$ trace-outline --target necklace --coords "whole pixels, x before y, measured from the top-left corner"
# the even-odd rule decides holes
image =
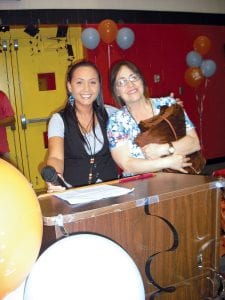
[[[77,119],[78,124],[80,128],[81,132],[83,135],[88,133],[89,132],[90,132],[93,127],[94,119],[94,111],[87,125],[86,126],[82,125],[78,118]]]
[[[85,141],[87,146],[88,152],[90,155],[89,163],[90,165],[88,176],[88,184],[92,184],[94,172],[96,168],[95,156],[96,144],[96,137],[94,131],[95,121],[94,114],[94,110],[91,118],[86,127],[82,126],[78,119],[77,117],[77,119],[78,125]],[[93,130],[93,149],[90,140],[88,139],[88,135],[91,131],[92,128]]]
[[[92,152],[92,148],[88,138],[87,135],[84,135],[84,138],[86,142],[90,155],[89,163],[90,165],[88,176],[88,184],[92,184],[94,182],[92,182],[95,169],[96,169],[95,154],[96,142],[96,138],[94,133],[93,137],[94,141],[93,150]]]

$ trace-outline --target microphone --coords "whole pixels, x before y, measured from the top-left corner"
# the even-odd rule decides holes
[[[41,171],[41,175],[44,181],[49,182],[54,185],[60,185],[66,188],[67,189],[73,187],[65,181],[59,176],[58,175],[54,167],[50,166],[45,166]]]

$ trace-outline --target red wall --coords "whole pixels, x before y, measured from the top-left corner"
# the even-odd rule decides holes
[[[134,43],[129,49],[124,50],[119,47],[115,41],[108,45],[101,41],[99,45],[93,50],[87,50],[87,57],[92,61],[96,63],[100,70],[103,78],[103,87],[105,103],[112,104],[114,103],[110,95],[108,84],[108,73],[110,64],[119,59],[127,59],[136,63],[142,71],[145,77],[152,97],[168,95],[172,91],[184,101],[185,108],[196,127],[202,141],[204,154],[207,159],[213,159],[225,156],[225,54],[225,26],[187,25],[143,24],[120,24],[117,28],[128,27],[134,31],[135,37]],[[185,71],[188,67],[185,60],[188,52],[193,50],[193,42],[199,35],[205,35],[211,40],[212,46],[210,51],[203,57],[214,60],[217,66],[216,72],[203,84],[197,88],[190,87],[184,80],[184,75]],[[200,114],[197,99],[205,98]],[[160,83],[154,83],[154,74],[159,74],[161,78]],[[97,25],[89,25],[85,27],[94,27],[98,29]]]

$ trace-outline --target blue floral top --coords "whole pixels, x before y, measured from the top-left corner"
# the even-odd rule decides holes
[[[116,147],[120,144],[124,142],[128,142],[130,150],[130,156],[138,158],[144,158],[143,152],[139,146],[135,143],[135,139],[140,132],[140,129],[137,123],[131,115],[125,105],[121,109],[111,115],[109,118],[107,129],[107,135],[108,135],[110,150]],[[176,102],[175,98],[167,97],[163,97],[161,98],[154,98],[148,99],[151,101],[154,115],[158,115],[160,111],[161,106],[165,105],[170,106]],[[186,129],[187,131],[195,128],[193,124],[185,112],[185,117]]]

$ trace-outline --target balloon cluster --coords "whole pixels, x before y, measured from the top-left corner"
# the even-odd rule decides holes
[[[202,84],[204,82],[205,78],[209,78],[210,77],[215,73],[216,69],[216,64],[213,60],[209,59],[203,59],[202,57],[208,53],[211,48],[211,40],[206,36],[198,36],[194,41],[193,46],[194,50],[190,51],[186,56],[186,62],[189,68],[186,71],[184,76],[186,83],[190,86],[195,88]]]
[[[90,27],[83,30],[81,35],[81,39],[84,46],[88,49],[95,49],[98,45],[100,41],[100,39],[107,44],[111,44],[115,39],[117,41],[116,42],[121,49],[127,49],[131,47],[134,42],[135,37],[134,33],[130,28],[126,27],[122,28],[118,30],[117,24],[113,21],[109,19],[104,19],[106,20],[101,21],[98,26],[98,30],[94,28]]]

